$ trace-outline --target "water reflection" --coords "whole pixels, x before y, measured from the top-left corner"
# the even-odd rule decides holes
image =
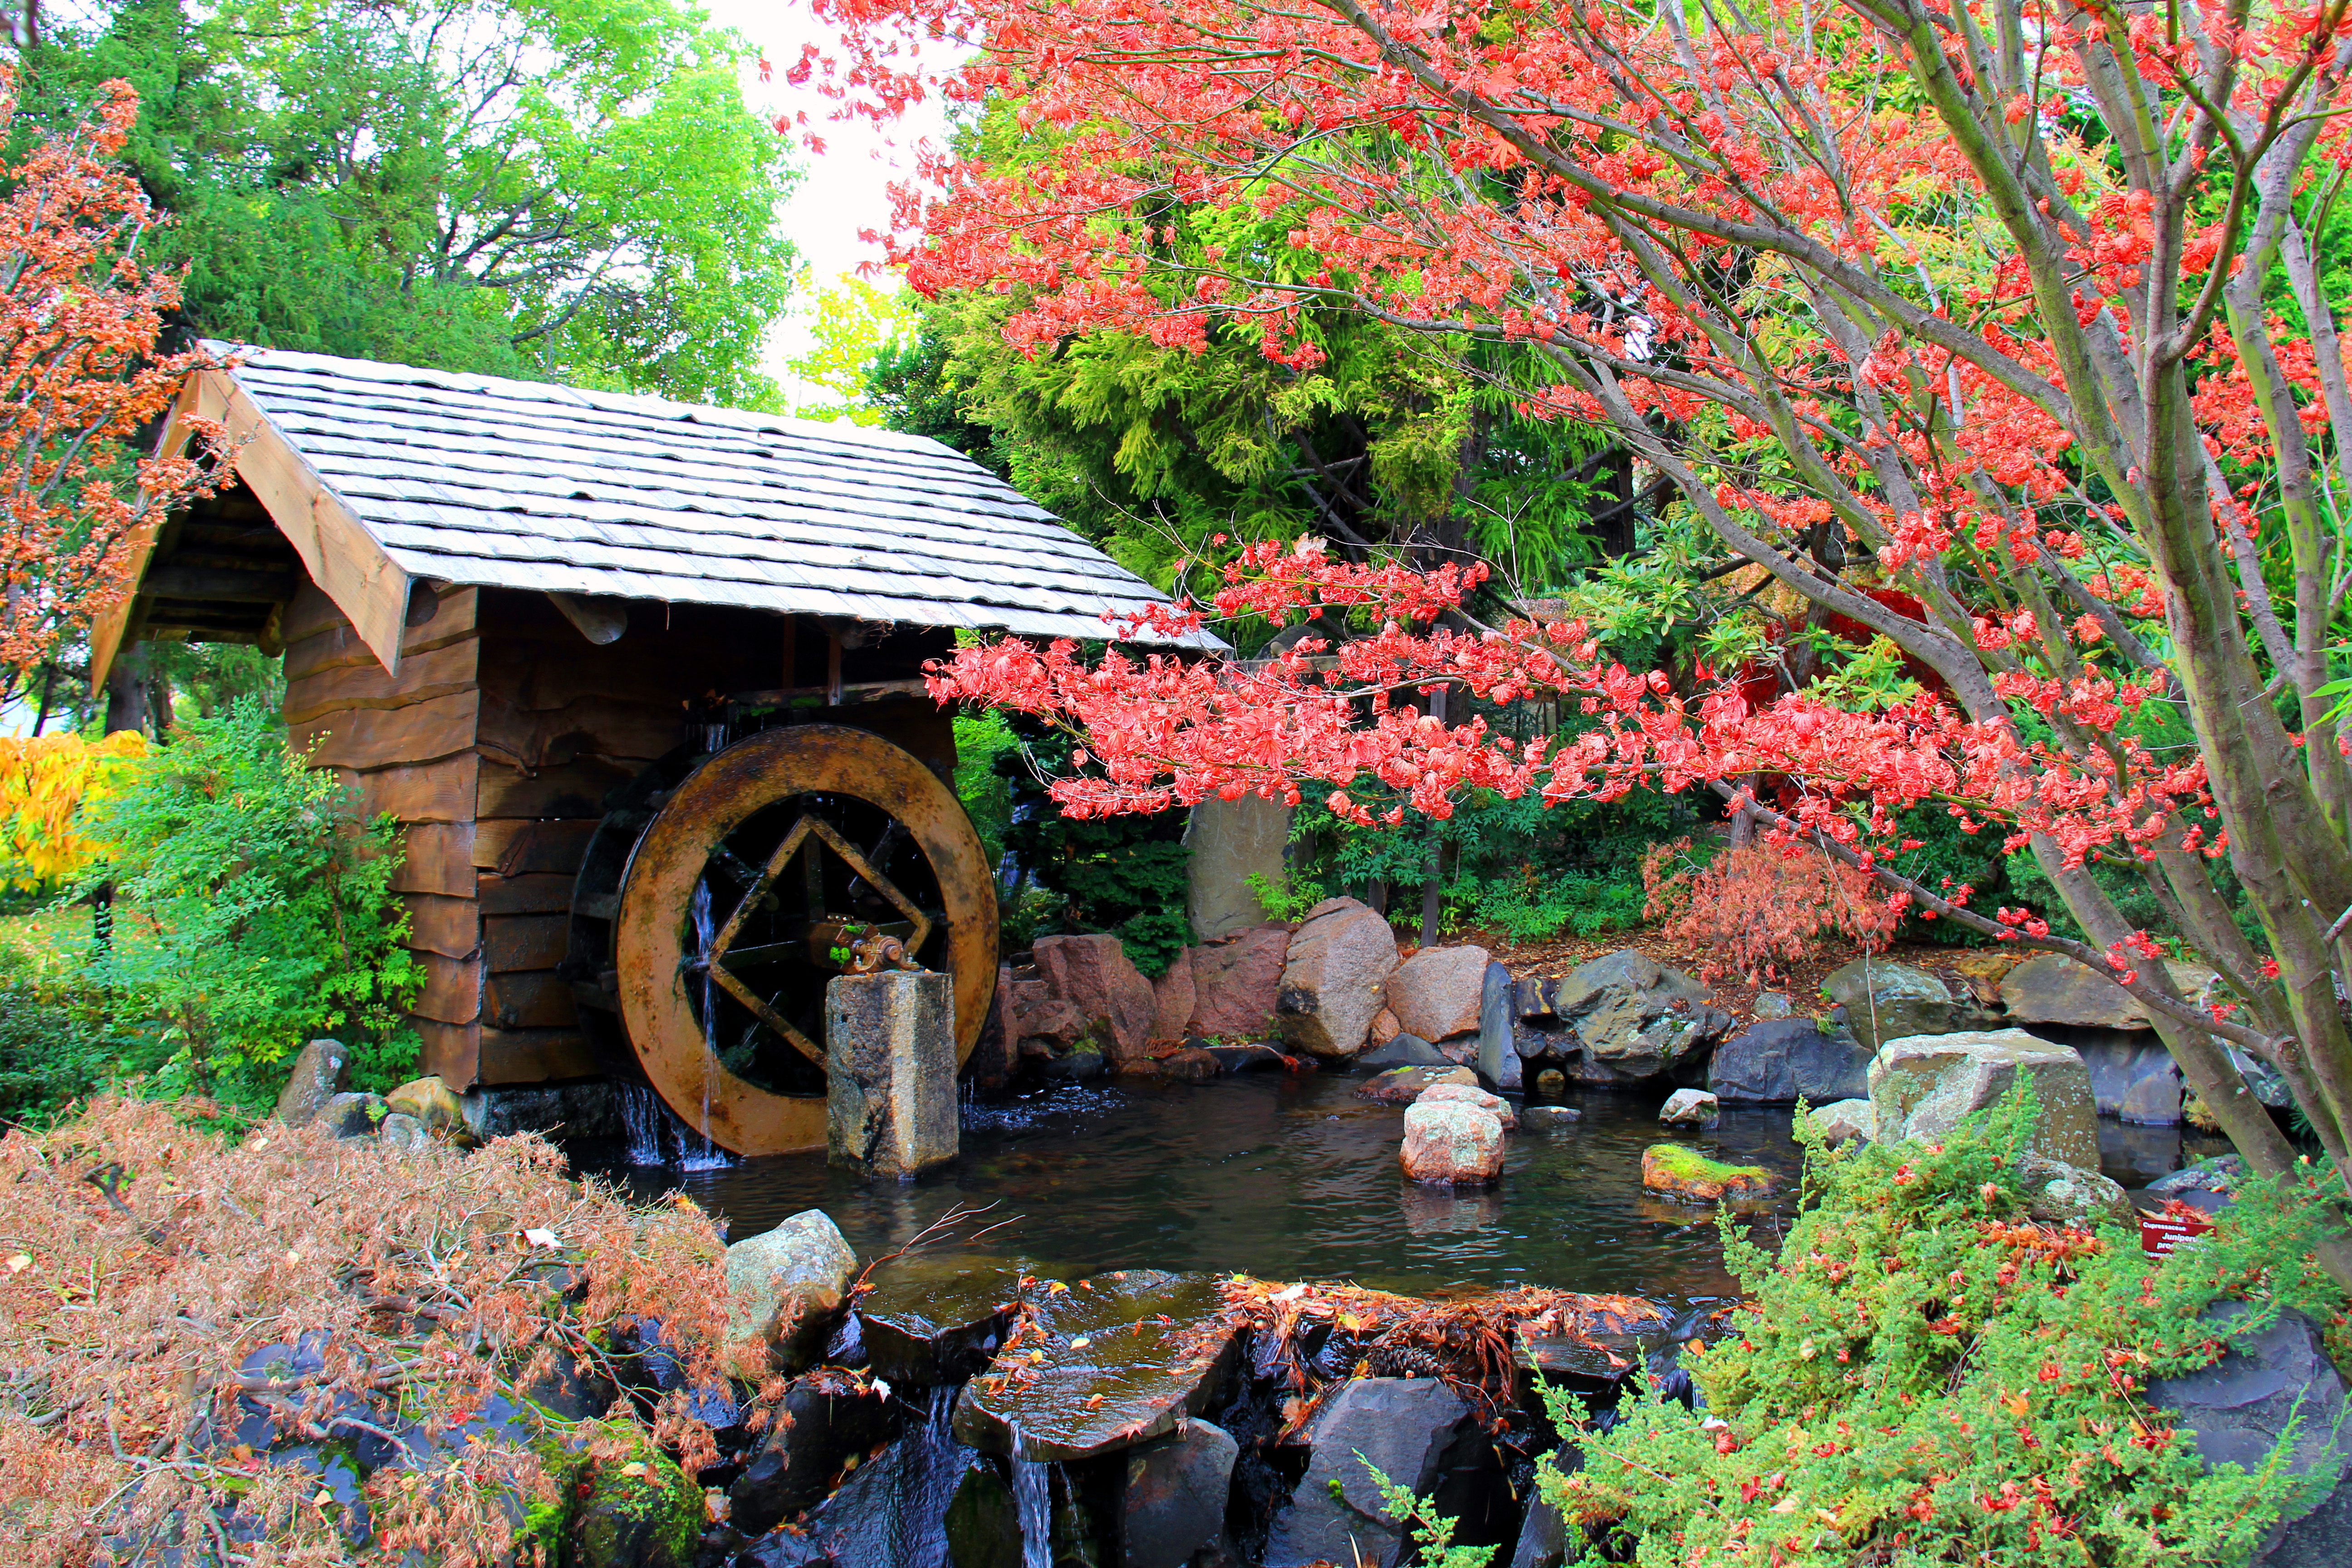
[[[1521,1285],[1646,1294],[1669,1307],[1736,1296],[1710,1209],[1650,1197],[1639,1185],[1641,1150],[1675,1135],[1719,1158],[1765,1165],[1792,1178],[1800,1165],[1786,1109],[1732,1110],[1709,1133],[1666,1133],[1650,1100],[1594,1095],[1581,1101],[1583,1119],[1570,1132],[1514,1135],[1502,1184],[1491,1192],[1429,1191],[1404,1183],[1396,1163],[1402,1110],[1355,1100],[1356,1077],[1257,1075],[1190,1088],[1059,1088],[1013,1102],[967,1105],[962,1157],[952,1169],[914,1184],[863,1183],[811,1154],[746,1161],[721,1172],[651,1172],[582,1160],[646,1194],[680,1187],[748,1236],[806,1207],[823,1207],[866,1258],[902,1245],[956,1204],[998,1204],[989,1220],[1019,1216],[985,1243],[1066,1276],[1129,1266],[1247,1272],[1272,1278],[1343,1279],[1421,1295]],[[1745,1216],[1762,1242],[1777,1242],[1786,1200]]]

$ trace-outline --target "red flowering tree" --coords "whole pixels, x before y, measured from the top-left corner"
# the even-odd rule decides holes
[[[884,114],[930,88],[1012,112],[1037,141],[1017,163],[940,157],[903,200],[899,256],[919,288],[1007,290],[1013,341],[1034,351],[1105,327],[1184,343],[1246,329],[1278,360],[1314,361],[1307,307],[1349,309],[1446,340],[1530,344],[1544,369],[1525,406],[1608,426],[1726,546],[1831,616],[1893,640],[1932,692],[1884,711],[1845,712],[1807,694],[1674,693],[1660,677],[1606,667],[1583,626],[1473,624],[1457,607],[1466,578],[1255,549],[1234,563],[1215,611],[1346,615],[1373,634],[1262,668],[1076,658],[1005,642],[960,652],[938,689],[1049,714],[1085,731],[1100,774],[1057,786],[1072,810],[1145,809],[1241,790],[1284,796],[1378,776],[1435,814],[1469,785],[1566,795],[1790,779],[1765,818],[1872,869],[1893,900],[2100,968],[2144,1001],[2190,1083],[2259,1169],[2282,1171],[2294,1156],[2229,1059],[2231,1048],[2273,1064],[2339,1163],[2352,1138],[2352,779],[2329,689],[2331,641],[2347,585],[2352,409],[2322,237],[2345,244],[2352,2],[2110,5],[1872,0],[1748,8],[1453,0],[819,0],[845,28],[845,52],[821,68],[852,108]],[[1896,810],[1937,805],[2033,851],[2089,942],[1888,870]],[[1566,690],[1602,721],[1570,743],[1520,746],[1390,700],[1443,678],[1486,696]],[[2131,866],[2229,995],[2186,997],[2086,867],[2095,856]],[[1158,227],[1171,211],[1234,211],[1281,243],[1171,247]],[[966,41],[971,63],[935,84],[906,64],[922,34]],[[2213,872],[2226,856],[2261,931],[2250,941]],[[2196,746],[2151,746],[2168,711]]]
[[[141,264],[139,241],[157,219],[137,182],[114,161],[137,121],[138,97],[126,82],[108,83],[95,119],[65,137],[37,137],[21,158],[0,163],[0,704],[16,696],[26,676],[54,647],[129,592],[133,542],[142,525],[216,484],[226,445],[216,427],[197,430],[198,451],[139,452],[191,369],[210,362],[201,351],[164,356],[156,352],[166,312],[178,304],[178,279]],[[14,75],[0,68],[0,146],[17,134]]]

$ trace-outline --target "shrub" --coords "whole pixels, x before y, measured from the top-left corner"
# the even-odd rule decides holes
[[[276,1094],[285,1058],[309,1037],[333,1032],[351,1048],[353,1080],[362,1088],[391,1088],[414,1066],[417,1041],[400,1016],[423,984],[422,970],[400,945],[408,919],[389,884],[399,859],[399,827],[389,816],[362,823],[352,791],[290,749],[273,712],[248,698],[215,720],[192,720],[119,794],[93,809],[89,834],[108,846],[108,859],[87,874],[85,887],[109,879],[121,908],[121,938],[93,955],[93,973],[166,1048],[162,1086],[211,1093],[232,1104],[264,1105]]]
[[[128,1073],[154,1064],[135,1055],[142,1042],[119,1028],[110,995],[92,983],[78,954],[26,941],[0,941],[0,1122],[37,1120],[50,1116]]]
[[[1653,847],[1641,864],[1649,917],[1662,922],[1664,935],[1706,955],[1700,975],[1709,981],[1735,972],[1756,983],[1777,975],[1779,964],[1802,962],[1818,954],[1825,934],[1843,933],[1872,951],[1882,950],[1892,938],[1898,919],[1867,875],[1813,849],[1776,844],[1759,837],[1719,851],[1705,862],[1694,859],[1690,839]]]
[[[1771,1562],[1791,1568],[1871,1563],[2068,1564],[2244,1563],[2275,1520],[2309,1503],[2315,1488],[2284,1474],[2284,1441],[2253,1471],[2204,1468],[2191,1438],[2147,1399],[2151,1381],[2211,1364],[2223,1348],[2203,1313],[2224,1299],[2248,1304],[2235,1330],[2256,1331],[2284,1309],[2336,1320],[2344,1299],[2309,1256],[2331,1222],[2315,1177],[2245,1188],[2204,1241],[2157,1262],[2112,1222],[2095,1232],[2032,1224],[2018,1168],[2032,1111],[2026,1083],[1998,1109],[1969,1121],[1946,1142],[1827,1150],[1808,1135],[1808,1202],[1774,1261],[1725,1220],[1726,1253],[1749,1295],[1729,1338],[1688,1356],[1705,1415],[1664,1400],[1631,1399],[1612,1431],[1581,1435],[1581,1473],[1539,1470],[1542,1493],[1639,1563]],[[1563,1422],[1578,1414],[1568,1396],[1549,1394]]]

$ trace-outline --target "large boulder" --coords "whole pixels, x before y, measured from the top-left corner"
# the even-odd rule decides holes
[[[871,1449],[895,1436],[898,1425],[897,1407],[880,1390],[835,1368],[823,1368],[798,1380],[790,1387],[756,1454],[730,1487],[730,1521],[747,1535],[762,1534],[788,1517],[814,1506],[829,1493],[845,1461],[853,1456],[863,1458]]]
[[[1880,1049],[1868,1072],[1877,1141],[1938,1140],[1949,1134],[1962,1118],[1995,1105],[2008,1094],[2021,1074],[2032,1079],[2037,1102],[2037,1122],[2031,1147],[2046,1158],[2094,1172],[2100,1164],[2095,1111],[2088,1075],[2081,1058],[2070,1048],[2049,1044],[2018,1028],[1892,1038]]]
[[[1787,1018],[1756,1023],[1717,1044],[1708,1063],[1707,1089],[1723,1102],[1788,1103],[1801,1099],[1812,1105],[1866,1096],[1869,1053],[1852,1039],[1822,1033],[1811,1019]]]
[[[403,1084],[390,1091],[385,1098],[391,1112],[414,1118],[431,1132],[447,1135],[463,1134],[466,1131],[463,1104],[458,1096],[438,1076],[426,1076]]]
[[[1387,978],[1385,989],[1388,1005],[1403,1031],[1433,1042],[1478,1030],[1486,969],[1491,959],[1486,949],[1475,945],[1425,948],[1400,964]]]
[[[2138,1000],[2111,980],[2064,954],[2044,952],[2011,968],[1999,984],[1999,996],[2011,1020],[2021,1025],[2048,1024],[2076,1027],[2123,1030],[2151,1030],[2152,1018]],[[2200,964],[2168,961],[2166,966],[2174,985],[2191,1002],[2201,1002],[2219,979],[2215,972]]]
[[[1874,1135],[1875,1124],[1874,1113],[1871,1101],[1864,1098],[1853,1098],[1811,1108],[1807,1115],[1827,1142],[1834,1144],[1857,1137],[1869,1141]]]
[[[1191,807],[1182,838],[1188,851],[1188,912],[1193,930],[1205,938],[1220,937],[1262,920],[1260,894],[1250,879],[1255,875],[1262,885],[1280,888],[1288,881],[1287,857],[1293,808],[1252,794],[1230,801],[1212,795]]]
[[[2227,1340],[2228,1348],[2216,1364],[2149,1384],[2147,1399],[2189,1431],[2208,1469],[2230,1464],[2258,1474],[2291,1430],[2284,1469],[2292,1477],[2317,1476],[2328,1489],[2342,1481],[2352,1458],[2352,1423],[2347,1423],[2347,1385],[2326,1353],[2317,1324],[2295,1312],[2283,1312],[2264,1328],[2237,1328],[2253,1310],[2243,1302],[2221,1301],[2207,1309],[2204,1320]]]
[[[1381,915],[1355,899],[1328,899],[1314,907],[1289,943],[1277,998],[1278,1023],[1284,1037],[1310,1056],[1344,1059],[1351,1058],[1366,1045],[1370,1022],[1383,1005],[1385,982],[1399,962],[1394,934]]]
[[[1460,1103],[1472,1105],[1496,1117],[1507,1131],[1517,1126],[1517,1115],[1511,1102],[1475,1086],[1452,1082],[1442,1082],[1431,1086],[1419,1095],[1415,1103]]]
[[[918,1251],[878,1265],[856,1308],[862,1347],[873,1371],[894,1385],[931,1387],[961,1383],[990,1363],[1023,1299],[1027,1267],[1020,1260],[978,1253],[936,1253]]]
[[[1427,1040],[1410,1034],[1398,1034],[1384,1043],[1376,1044],[1354,1059],[1359,1068],[1385,1068],[1411,1066],[1450,1065],[1447,1058]]]
[[[565,1531],[563,1561],[579,1568],[691,1568],[699,1542],[706,1511],[702,1491],[633,1423],[615,1423],[605,1428],[619,1439],[617,1453],[592,1458],[576,1486],[580,1500]]]
[[[1146,1057],[1159,1008],[1151,983],[1135,967],[1114,935],[1055,935],[1038,939],[1032,948],[1033,960],[1053,997],[1068,1002],[1096,1036],[1104,1053],[1114,1062]]]
[[[308,1124],[341,1089],[348,1069],[349,1053],[333,1038],[313,1039],[296,1055],[288,1080],[278,1097],[275,1110],[278,1120],[292,1127]]]
[[[1670,1095],[1661,1109],[1658,1118],[1663,1124],[1675,1126],[1709,1127],[1717,1121],[1719,1110],[1718,1098],[1711,1092],[1692,1089],[1681,1089]]]
[[[1919,967],[1867,956],[1832,972],[1822,983],[1822,990],[1843,1013],[1844,1024],[1866,1051],[1875,1051],[1887,1041],[1909,1036],[1943,1034],[1962,1028],[1972,1020],[1974,1010],[1955,999],[1947,984],[1935,974]]]
[[[2031,1153],[2020,1163],[2019,1177],[2027,1194],[2030,1217],[2047,1223],[2089,1229],[2103,1218],[2127,1227],[2137,1225],[2136,1211],[2119,1184],[2096,1170],[2085,1170]]]
[[[1482,979],[1476,1063],[1481,1076],[1496,1089],[1516,1090],[1523,1087],[1524,1074],[1521,1035],[1532,1029],[1517,1017],[1517,987],[1507,968],[1499,963],[1488,962]]]
[[[807,1359],[818,1349],[858,1269],[856,1257],[830,1218],[822,1210],[811,1209],[789,1217],[772,1229],[728,1247],[726,1263],[730,1294],[728,1339],[746,1363],[740,1373],[750,1378]]]
[[[1505,1130],[1500,1119],[1479,1106],[1454,1101],[1417,1100],[1405,1113],[1401,1163],[1408,1181],[1440,1185],[1486,1185],[1500,1178],[1505,1158]]]
[[[1706,989],[1688,974],[1659,965],[1646,955],[1629,948],[1592,960],[1561,979],[1552,987],[1553,1005],[1559,1018],[1573,1026],[1585,1052],[1577,1075],[1587,1081],[1636,1083],[1659,1079],[1693,1058],[1729,1027],[1731,1016],[1707,1004]]]
[[[1292,934],[1282,927],[1264,926],[1240,931],[1221,941],[1204,943],[1189,950],[1195,1001],[1187,1026],[1190,1032],[1203,1037],[1261,1039],[1274,1030],[1284,969]]]
[[[1183,1039],[1195,1010],[1197,997],[1192,950],[1180,952],[1162,973],[1151,983],[1156,1006],[1150,1035],[1154,1041]]]
[[[1641,1182],[1647,1190],[1669,1196],[1707,1202],[1769,1192],[1776,1183],[1770,1173],[1760,1167],[1733,1165],[1711,1158],[1682,1144],[1653,1145],[1643,1152]]]
[[[2097,1111],[2137,1125],[2172,1126],[2180,1123],[2183,1100],[2183,1079],[2168,1051],[2151,1031],[2064,1029],[2053,1025],[2044,1025],[2029,1031],[2075,1050],[2084,1059]]]
[[[1169,1438],[1129,1451],[1121,1499],[1118,1563],[1123,1568],[1185,1568],[1203,1548],[1213,1550],[1222,1541],[1238,1444],[1223,1427],[1192,1419]]]
[[[1472,1407],[1444,1381],[1433,1379],[1360,1378],[1347,1383],[1326,1398],[1307,1429],[1312,1457],[1286,1510],[1276,1520],[1263,1561],[1265,1568],[1306,1568],[1308,1564],[1370,1563],[1388,1568],[1403,1561],[1407,1546],[1402,1526],[1389,1517],[1372,1474],[1373,1468],[1421,1497],[1433,1491],[1452,1448],[1471,1426]]]

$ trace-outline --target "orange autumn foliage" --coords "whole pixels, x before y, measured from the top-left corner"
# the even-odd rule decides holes
[[[1892,939],[1899,916],[1868,874],[1808,847],[1780,845],[1761,837],[1723,850],[1703,866],[1691,860],[1689,838],[1653,847],[1643,861],[1648,918],[1661,921],[1668,937],[1706,955],[1700,974],[1709,981],[1735,973],[1758,984],[1778,976],[1780,966],[1815,957],[1828,936],[1841,933],[1873,952],[1883,950]]]

